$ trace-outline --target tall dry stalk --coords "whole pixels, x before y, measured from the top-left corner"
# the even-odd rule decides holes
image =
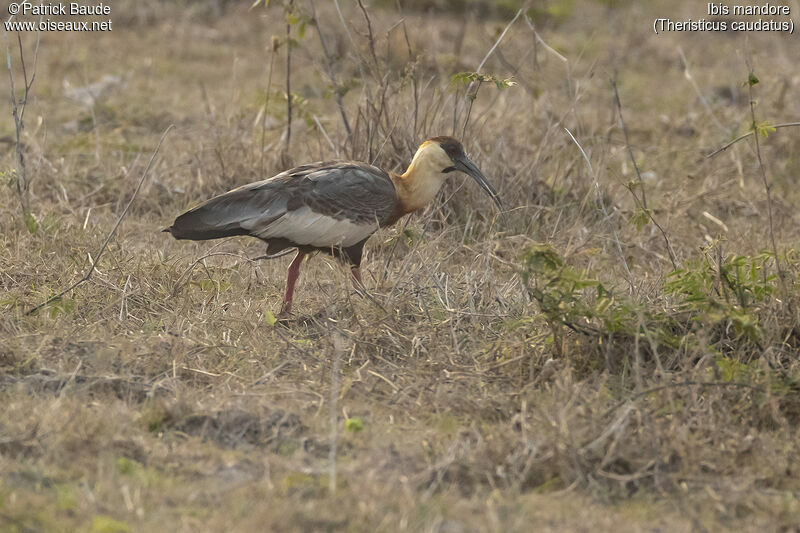
[[[759,81],[755,75],[752,66],[750,66],[747,85],[748,85],[749,104],[751,113],[753,136],[757,159],[762,180],[766,196],[769,227],[769,236],[778,274],[781,281],[781,286],[784,287],[784,272],[779,257],[774,232],[774,225],[771,192],[772,184],[769,182],[761,153],[757,120],[756,122],[755,103],[753,92],[753,88]]]
[[[24,85],[23,99],[19,103],[17,99],[8,32],[4,27],[3,33],[6,41],[7,65],[9,76],[10,96],[15,127],[15,145],[17,164],[16,191],[21,207],[25,224],[31,232],[35,231],[36,224],[30,211],[30,181],[28,175],[24,149],[21,139],[21,135],[24,128],[24,117],[29,99],[31,89],[35,80],[41,32],[37,32],[37,37],[34,55],[33,69],[29,79],[26,65],[20,31],[17,31],[17,40]]]
[[[285,155],[289,154],[291,139],[292,107],[291,78],[291,25],[287,19],[286,30],[286,79],[287,117],[287,125],[285,145]],[[294,5],[294,0],[290,0],[287,7],[287,8],[290,13]]]

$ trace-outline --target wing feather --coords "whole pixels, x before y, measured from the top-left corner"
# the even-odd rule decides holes
[[[385,172],[373,166],[352,162],[323,162],[294,168],[267,180],[248,184],[211,199],[179,216],[169,230],[176,238],[202,240],[238,235],[251,235],[265,240],[282,239],[298,245],[321,247],[349,247],[367,238],[392,216],[397,206],[397,197],[391,180]]]

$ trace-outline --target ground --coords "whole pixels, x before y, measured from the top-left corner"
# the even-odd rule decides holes
[[[652,32],[655,18],[709,19],[701,2],[537,1],[515,19],[519,2],[337,2],[259,2],[114,2],[111,32],[43,32],[20,139],[25,171],[19,164],[10,98],[1,107],[0,228],[0,531],[796,531],[800,522],[800,403],[797,173],[800,138],[794,125],[800,115],[797,38],[779,32]],[[345,268],[326,256],[315,256],[304,265],[290,319],[276,322],[289,257],[262,261],[263,243],[246,237],[206,242],[176,241],[162,231],[179,213],[211,196],[304,162],[350,157],[400,172],[422,139],[455,134],[505,200],[500,213],[470,179],[454,175],[431,207],[375,235],[367,244],[363,266],[367,297],[354,293]],[[25,95],[19,43],[31,79],[37,33],[6,34],[19,102]],[[291,40],[292,134],[287,135],[287,24]],[[99,254],[93,276],[54,302],[29,312],[85,276]],[[758,131],[710,158],[708,154],[754,129]],[[29,183],[25,216],[16,185]],[[106,250],[101,247],[124,212]],[[171,124],[150,169],[147,164]]]

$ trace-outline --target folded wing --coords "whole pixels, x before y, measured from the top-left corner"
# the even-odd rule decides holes
[[[297,245],[319,247],[349,247],[367,238],[391,217],[398,205],[393,183],[386,173],[372,166],[353,162],[323,162],[298,167],[266,180],[246,185],[211,199],[178,217],[168,230],[177,239],[205,240],[238,235],[251,235],[267,241],[278,239]]]

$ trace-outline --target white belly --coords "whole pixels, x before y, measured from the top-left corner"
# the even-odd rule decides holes
[[[346,248],[354,245],[368,237],[378,229],[377,221],[373,223],[356,223],[345,218],[339,219],[317,213],[305,206],[286,213],[263,229],[253,228],[257,236],[263,239],[282,238],[301,245],[306,245],[324,248],[331,247],[339,247]]]

